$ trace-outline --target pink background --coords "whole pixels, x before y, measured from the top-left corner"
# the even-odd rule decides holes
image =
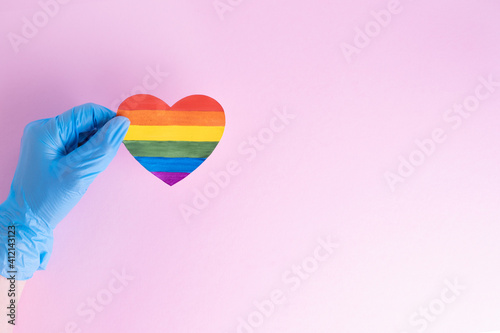
[[[23,16],[30,19],[41,10],[36,0],[7,1],[0,7],[0,81],[1,199],[5,198],[16,166],[22,129],[29,121],[54,116],[82,102],[95,102],[111,108],[140,86],[150,67],[170,73],[151,93],[171,104],[188,95],[199,93],[216,98],[226,109],[227,125],[224,137],[212,156],[188,178],[171,188],[143,170],[123,146],[109,168],[95,182],[81,202],[56,229],[54,251],[47,270],[39,273],[27,284],[20,305],[18,333],[62,333],[73,320],[82,332],[237,332],[238,317],[246,318],[256,309],[253,303],[268,298],[273,289],[283,290],[288,298],[254,332],[408,332],[419,332],[409,321],[414,312],[438,299],[447,281],[457,280],[467,288],[428,325],[426,332],[482,332],[500,329],[500,88],[455,131],[443,119],[446,110],[473,93],[480,76],[500,78],[500,2],[493,0],[401,0],[402,11],[348,64],[339,45],[353,42],[356,30],[373,20],[370,11],[386,9],[389,1],[243,1],[221,20],[210,0],[70,1],[16,53],[7,37],[10,32],[21,34]],[[448,137],[414,173],[392,193],[383,175],[398,168],[398,155],[406,157],[416,148],[415,140],[429,138],[435,127],[444,128]],[[209,173],[223,171],[230,160],[239,161],[242,170],[188,225],[178,207],[192,202],[195,192],[211,181]],[[330,235],[338,240],[340,247],[296,290],[291,292],[281,275],[313,254],[319,239]],[[123,270],[135,278],[89,324],[77,312],[78,305],[106,289],[115,271]],[[237,147],[269,125],[275,108],[288,110],[297,117],[249,162]]]

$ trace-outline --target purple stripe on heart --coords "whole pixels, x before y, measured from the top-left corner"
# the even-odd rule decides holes
[[[171,172],[152,172],[153,174],[164,182],[171,186],[175,184],[183,179],[189,175],[191,173]]]

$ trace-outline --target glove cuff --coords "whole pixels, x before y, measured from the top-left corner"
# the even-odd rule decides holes
[[[44,223],[40,223],[33,215],[29,209],[20,207],[10,195],[6,202],[0,205],[0,275],[9,278],[15,277],[16,280],[25,280],[30,279],[36,270],[45,270],[52,251],[53,237],[53,231]]]

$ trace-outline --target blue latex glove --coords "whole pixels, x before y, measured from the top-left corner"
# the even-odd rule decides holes
[[[9,226],[15,225],[16,238],[15,242],[16,258],[15,267],[18,272],[15,276],[17,280],[25,280],[31,278],[36,270],[45,269],[52,251],[53,231],[56,226],[79,201],[97,175],[105,169],[114,157],[128,129],[130,122],[126,117],[117,117],[111,110],[95,104],[87,104],[74,108],[54,118],[35,121],[26,126],[22,139],[20,157],[8,198],[0,207],[0,274],[8,278],[10,269],[7,242]]]

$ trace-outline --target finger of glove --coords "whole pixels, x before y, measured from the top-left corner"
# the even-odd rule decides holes
[[[60,115],[55,118],[58,131],[62,140],[65,150],[65,155],[77,148],[79,143],[85,140],[88,136],[93,134],[105,125],[110,120],[116,116],[114,112],[102,106],[92,103],[88,103],[73,108]]]
[[[107,122],[103,127],[84,144],[62,158],[62,164],[67,168],[61,172],[65,173],[69,172],[78,179],[84,179],[92,181],[100,172],[104,171],[116,154],[129,128],[130,122],[126,117],[115,117]]]

